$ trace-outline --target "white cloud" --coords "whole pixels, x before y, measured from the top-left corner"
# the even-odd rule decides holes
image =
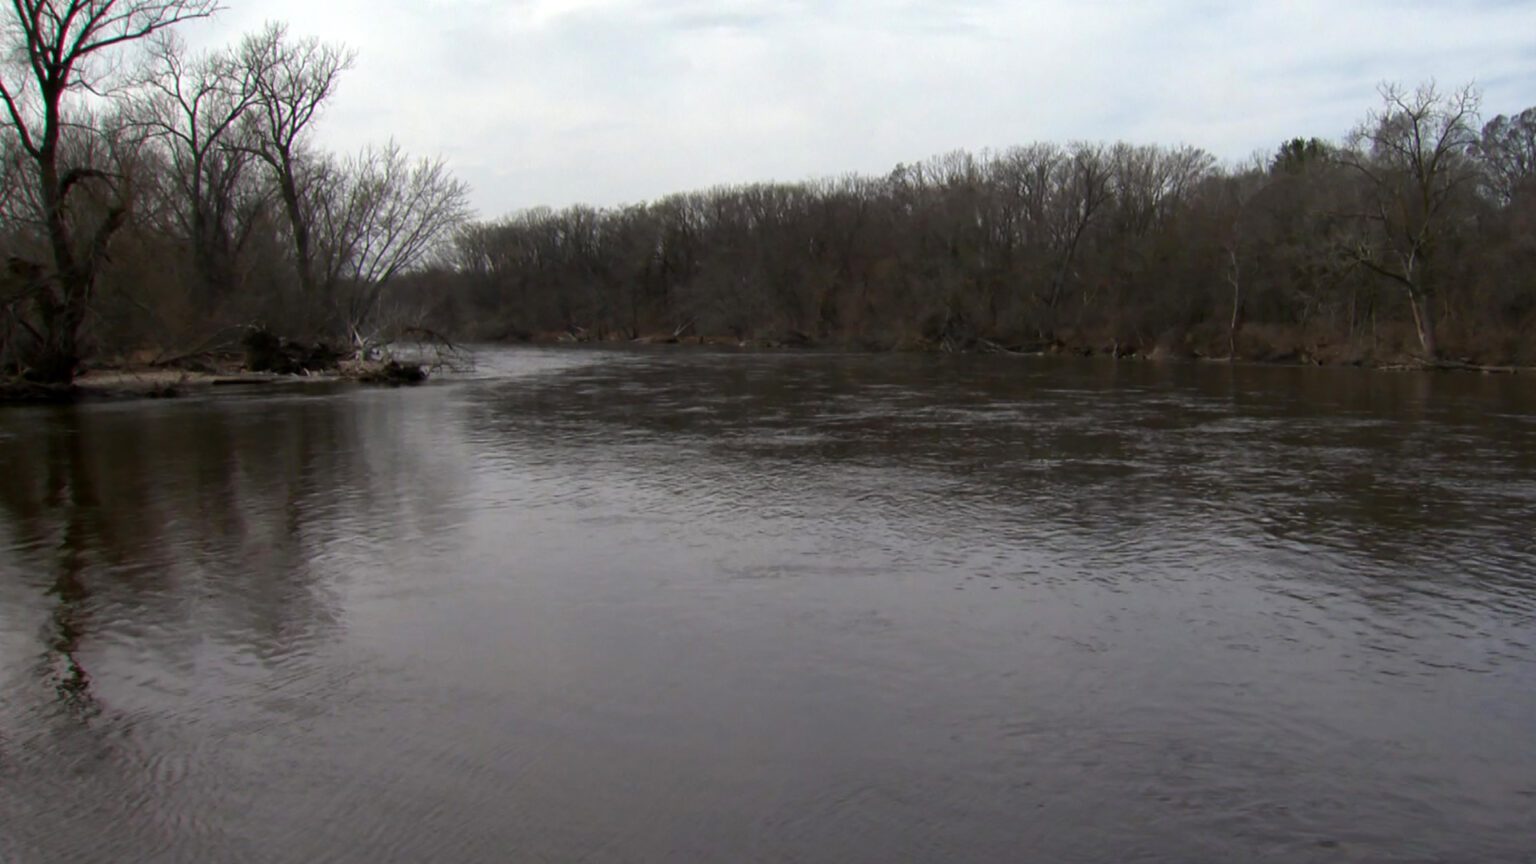
[[[344,150],[393,136],[411,152],[444,154],[472,186],[484,216],[537,204],[618,203],[721,183],[873,172],[955,148],[1001,147],[1041,139],[1118,139],[1195,144],[1233,161],[1295,135],[1340,136],[1373,105],[1376,82],[1435,79],[1447,87],[1477,79],[1489,113],[1519,111],[1536,101],[1535,4],[1288,0],[1262,3],[954,0],[835,0],[831,2],[583,0],[314,1],[232,2],[218,21],[186,33],[202,45],[227,42],[271,19],[289,21],[291,32],[349,43],[359,54],[319,131],[324,143]]]

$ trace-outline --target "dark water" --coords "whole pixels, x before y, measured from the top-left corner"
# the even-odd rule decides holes
[[[1469,862],[1536,861],[1536,387],[1531,379],[978,358],[587,353],[529,350],[485,354],[476,379],[407,390],[278,391],[173,401],[0,411],[0,861],[58,861]]]

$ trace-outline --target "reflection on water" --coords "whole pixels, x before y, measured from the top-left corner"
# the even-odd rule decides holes
[[[0,411],[0,860],[421,860],[978,861],[1015,860],[1530,861],[1536,830],[1536,391],[1526,379],[1008,359],[505,350],[486,353],[472,378],[411,390],[274,391],[187,401]]]

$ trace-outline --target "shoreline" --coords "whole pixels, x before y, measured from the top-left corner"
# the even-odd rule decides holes
[[[429,376],[420,368],[387,363],[347,361],[335,369],[299,374],[249,371],[241,361],[216,360],[198,364],[199,368],[126,364],[109,366],[84,372],[68,385],[0,380],[0,405],[35,405],[176,398],[228,388],[235,389],[273,385],[354,383],[384,386],[418,383]],[[406,370],[406,377],[399,377],[401,370]]]
[[[1536,366],[1486,365],[1457,360],[1423,361],[1415,360],[1328,362],[1305,356],[1274,359],[1210,356],[1155,350],[1151,352],[1099,350],[1055,345],[1044,348],[1011,348],[984,340],[969,348],[919,342],[894,347],[867,347],[824,344],[805,339],[790,339],[644,335],[637,338],[582,338],[564,332],[480,343],[496,347],[541,346],[577,349],[699,349],[779,353],[853,352],[858,353],[989,355],[1041,358],[1110,358],[1117,362],[1235,364],[1259,366],[1358,369],[1386,372],[1458,373],[1488,375],[1536,375]],[[193,369],[148,365],[116,365],[86,372],[69,385],[52,385],[23,381],[0,381],[0,405],[72,404],[82,402],[174,398],[221,389],[290,384],[357,383],[378,386],[418,383],[428,378],[424,370],[419,378],[391,378],[388,364],[349,362],[337,369],[303,374],[251,372],[241,362],[219,361]]]
[[[1326,359],[1301,350],[1263,356],[1238,356],[1214,355],[1156,347],[1149,351],[1127,345],[1095,347],[1085,343],[1055,342],[1025,346],[1009,346],[979,337],[968,348],[924,339],[894,344],[852,344],[818,341],[797,333],[787,337],[675,336],[666,333],[644,334],[636,338],[592,337],[560,332],[532,334],[521,338],[490,339],[478,344],[501,346],[554,346],[576,348],[674,348],[796,353],[839,352],[874,354],[922,354],[995,355],[1021,357],[1110,358],[1119,361],[1162,363],[1227,363],[1259,366],[1358,369],[1388,372],[1458,372],[1478,374],[1521,375],[1536,374],[1536,366],[1509,364],[1483,364],[1467,360],[1445,359],[1430,361],[1399,354],[1373,359]]]

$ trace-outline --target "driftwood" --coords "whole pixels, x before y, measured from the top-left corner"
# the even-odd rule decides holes
[[[305,344],[282,338],[260,327],[250,329],[242,340],[246,351],[246,367],[253,372],[272,372],[280,374],[304,374],[336,370],[345,354],[324,343]]]
[[[73,385],[47,384],[23,380],[0,380],[0,403],[64,403],[76,401],[81,395],[79,388]]]
[[[428,377],[428,371],[419,365],[403,364],[392,359],[382,364],[364,369],[356,375],[356,380],[363,383],[397,385],[405,385],[423,383]]]
[[[246,338],[253,328],[249,325],[237,325],[220,329],[190,348],[184,348],[171,353],[172,349],[163,349],[148,364],[154,367],[180,369],[197,372],[213,372],[223,368],[229,368],[228,363],[237,355],[243,354]]]
[[[1383,371],[1428,371],[1473,372],[1483,374],[1529,374],[1536,371],[1536,367],[1506,365],[1502,366],[1477,364],[1465,361],[1447,360],[1422,360],[1410,363],[1387,365],[1375,367]]]
[[[474,369],[474,360],[472,352],[457,345],[446,335],[427,327],[415,325],[402,328],[395,338],[378,347],[374,357],[365,357],[364,360],[375,359],[405,367],[414,367],[421,371],[423,381],[427,374],[441,371],[466,372]]]
[[[1005,346],[988,339],[977,337],[976,344],[978,349],[984,353],[997,353],[1017,355],[1028,355],[1042,353],[1039,351],[1029,351],[1021,348]]]

